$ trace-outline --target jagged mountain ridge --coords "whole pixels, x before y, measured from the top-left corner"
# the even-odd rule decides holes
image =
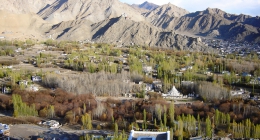
[[[143,15],[148,18],[152,24],[158,27],[168,30],[173,30],[180,33],[184,32],[201,36],[210,37],[215,37],[225,39],[234,39],[240,41],[260,42],[259,38],[260,34],[259,30],[260,22],[259,17],[253,17],[246,15],[239,15],[229,14],[219,9],[215,8],[209,8],[203,11],[199,11],[194,13],[190,13],[184,14],[180,16],[169,16],[168,9],[173,5],[169,4],[160,7],[160,12],[158,12],[158,8],[149,12]]]
[[[126,18],[122,16],[115,18],[107,19],[97,23],[91,24],[86,25],[88,21],[84,20],[77,23],[70,21],[64,22],[60,24],[55,25],[54,30],[56,30],[56,34],[58,31],[60,34],[55,36],[56,38],[61,40],[65,39],[69,36],[70,39],[75,40],[84,35],[85,34],[86,40],[91,40],[100,43],[110,43],[118,45],[116,46],[140,45],[146,45],[156,47],[169,47],[174,49],[187,50],[196,50],[198,51],[205,50],[205,46],[198,38],[194,37],[194,38],[181,35],[171,32],[163,31],[161,28],[155,27],[150,23],[145,21],[136,22],[130,19]],[[80,29],[84,24],[89,27],[83,28],[90,30],[87,35]],[[72,32],[78,32],[76,33]]]
[[[169,24],[168,21],[174,21],[176,17],[177,19],[189,13],[187,10],[181,8],[176,6],[169,3],[158,7],[157,8],[146,13],[141,14],[148,19],[147,20],[151,22],[155,26],[164,28]]]
[[[98,42],[104,43],[105,42],[112,43],[116,42],[119,44],[123,43],[123,45],[134,45],[132,44],[140,45],[144,45],[162,47],[168,47],[183,50],[187,50],[191,48],[193,48],[193,50],[203,50],[203,44],[199,39],[195,38],[193,38],[181,35],[170,32],[164,31],[160,28],[157,28],[148,22],[144,21],[139,22],[135,22],[130,20],[128,20],[122,17],[118,17],[120,18],[116,18],[105,21],[92,25],[93,28],[95,33],[92,39]],[[103,28],[99,28],[100,25]],[[117,26],[119,25],[117,24],[121,25],[123,26]],[[121,31],[123,32],[118,32]]]
[[[34,15],[37,13],[40,18],[35,18],[34,21],[38,23],[35,27],[31,21],[27,24],[32,25],[32,30],[41,34],[44,36],[50,36],[54,39],[63,40],[92,40],[97,42],[118,44],[119,45],[127,45],[131,44],[155,46],[160,47],[171,47],[177,49],[184,49],[203,50],[203,44],[194,37],[190,37],[180,34],[184,33],[192,36],[196,35],[221,38],[236,39],[240,41],[246,40],[255,42],[259,42],[259,17],[253,17],[245,15],[235,15],[229,14],[219,9],[208,9],[194,13],[190,13],[184,9],[180,8],[169,3],[158,7],[145,13],[142,15],[129,5],[122,3],[117,0],[79,0],[75,1],[69,0],[57,0],[51,3],[52,0],[50,0],[46,3],[39,4],[37,0],[32,3],[27,0],[22,0],[29,4],[27,11],[24,10],[24,13],[29,13],[33,11],[37,11]],[[14,2],[17,0],[6,0],[10,2]],[[30,7],[38,7],[35,9],[30,9]],[[26,34],[26,30],[22,33]]]

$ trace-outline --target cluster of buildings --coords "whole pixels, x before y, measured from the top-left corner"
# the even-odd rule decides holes
[[[256,52],[260,57],[260,44],[255,43],[243,42],[231,41],[223,40],[205,39],[202,41],[207,45],[213,48],[215,48],[219,50],[219,54],[223,56],[230,54],[234,54],[234,53],[242,57],[253,52]]]
[[[22,86],[30,91],[38,91],[39,89],[40,88],[36,85],[31,83],[37,82],[41,82],[42,80],[41,76],[31,76],[31,80],[21,80],[16,83],[20,86]],[[3,81],[2,83],[0,83],[1,86],[0,87],[1,90],[0,91],[1,92],[4,94],[10,94],[11,92],[11,86],[6,85]]]

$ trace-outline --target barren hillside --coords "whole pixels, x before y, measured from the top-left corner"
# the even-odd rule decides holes
[[[166,8],[165,5],[143,15],[149,19],[149,21],[155,26],[163,28],[167,30],[173,30],[179,33],[187,33],[201,36],[217,38],[228,39],[234,39],[240,41],[248,40],[247,41],[259,42],[260,30],[259,26],[260,26],[260,19],[259,17],[253,17],[246,15],[241,15],[243,14],[237,15],[229,14],[219,9],[215,8],[209,8],[203,11],[199,11],[194,13],[188,13],[182,12],[183,14],[176,14],[176,12],[171,12],[170,11],[171,15],[169,14],[170,8]],[[181,11],[180,9],[176,11]]]
[[[45,7],[46,7],[50,4],[51,4],[56,0],[0,0],[0,10],[6,10],[10,12],[18,14],[25,13],[36,13],[38,12]]]
[[[42,10],[38,14],[45,20],[57,23],[64,21],[86,19],[94,23],[107,19],[121,16],[123,14],[135,21],[140,21],[144,20],[144,19],[141,14],[128,5],[122,3],[117,0],[82,0],[78,1],[70,0],[57,0],[57,1],[47,8]]]
[[[155,27],[151,24],[147,22],[144,21],[140,22],[136,22],[129,20],[123,19],[125,18],[119,17],[121,18],[116,18],[109,20],[104,21],[100,23],[94,25],[91,27],[95,30],[92,31],[95,32],[92,39],[98,42],[104,42],[116,44],[120,46],[121,45],[147,45],[153,47],[153,46],[162,47],[169,47],[174,49],[187,50],[191,49],[202,50],[204,45],[198,39],[177,34],[173,32],[166,32],[164,31],[160,28]]]
[[[0,11],[0,33],[8,39],[16,39],[14,38],[21,39],[30,38],[37,39],[41,39],[45,37],[44,31],[48,29],[50,25],[43,20],[37,15],[32,13],[28,14],[17,14],[11,13],[7,11]]]

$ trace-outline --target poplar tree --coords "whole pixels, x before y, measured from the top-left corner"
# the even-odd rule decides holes
[[[181,118],[179,116],[178,121],[178,133],[179,131],[178,136],[178,140],[183,140],[183,122]]]
[[[175,110],[174,106],[174,102],[171,102],[169,109],[169,113],[171,125],[173,126],[174,124],[174,115],[175,111],[174,108]]]
[[[230,128],[230,115],[228,113],[226,115],[227,123],[228,131]]]
[[[82,124],[82,128],[85,129],[92,129],[92,124],[91,115],[87,113],[86,112],[83,116],[82,114],[81,120]]]
[[[220,121],[219,118],[220,120],[220,113],[218,109],[216,109],[215,114],[215,118],[214,122],[215,120],[215,125],[218,126]]]
[[[164,116],[164,128],[168,127],[166,126],[167,124],[167,116],[165,111]]]
[[[118,137],[118,124],[116,122],[114,125],[114,137]]]
[[[155,112],[157,117],[159,121],[161,120],[162,110],[162,106],[160,104],[156,104],[155,107]]]
[[[83,107],[83,114],[87,113],[86,112],[86,106],[84,102]]]
[[[212,135],[211,124],[211,122],[209,116],[206,118],[206,135],[209,139]]]
[[[174,133],[173,128],[170,128],[170,140],[173,140],[173,135]]]
[[[157,124],[157,121],[155,117],[154,121],[154,125],[156,128]]]
[[[248,119],[246,119],[244,123],[244,134],[245,138],[250,138],[251,134],[251,121]]]
[[[144,116],[143,121],[143,123],[142,128],[145,129],[147,128],[146,115],[146,110],[144,108],[143,113],[143,118]]]
[[[48,117],[53,118],[55,116],[55,112],[53,104],[52,106],[51,104],[48,108]]]

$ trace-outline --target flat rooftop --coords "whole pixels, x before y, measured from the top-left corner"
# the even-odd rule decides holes
[[[145,131],[136,131],[132,130],[129,136],[128,140],[170,140],[170,133],[169,131],[165,132],[161,132]]]

